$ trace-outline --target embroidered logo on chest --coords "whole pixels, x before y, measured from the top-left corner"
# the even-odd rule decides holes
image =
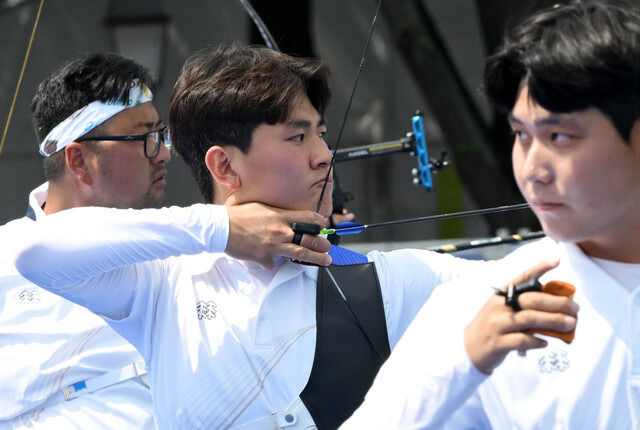
[[[197,304],[197,311],[198,319],[206,319],[210,320],[215,318],[217,315],[217,305],[212,301],[199,301]]]
[[[539,368],[541,373],[563,372],[570,367],[570,361],[568,356],[568,352],[564,350],[557,350],[538,356],[538,362]]]
[[[35,304],[40,302],[41,298],[40,291],[36,290],[37,289],[34,289],[30,290],[23,290],[19,295],[19,299],[20,303],[27,304]]]

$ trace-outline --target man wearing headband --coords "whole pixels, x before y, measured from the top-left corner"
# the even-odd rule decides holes
[[[271,429],[336,428],[360,405],[378,370],[421,305],[437,284],[464,274],[481,274],[495,263],[467,261],[429,251],[409,250],[361,255],[334,246],[330,252],[334,262],[328,269],[308,266],[280,257],[257,266],[252,258],[223,251],[226,245],[217,219],[252,201],[300,211],[316,210],[332,159],[325,138],[324,112],[329,98],[327,66],[316,60],[295,58],[261,47],[231,45],[199,52],[188,59],[174,89],[170,111],[173,145],[190,166],[205,202],[224,204],[126,212],[88,207],[58,214],[40,225],[34,247],[28,247],[17,260],[18,268],[33,281],[102,315],[115,329],[134,344],[148,364],[157,422],[160,428],[216,428]],[[323,216],[331,214],[331,178],[317,211]],[[287,240],[326,240],[306,234],[296,237],[289,227]],[[61,234],[71,227],[74,234]]]
[[[154,82],[146,69],[134,62],[112,54],[90,54],[68,62],[40,84],[31,106],[33,122],[44,160],[46,182],[31,193],[26,217],[0,227],[1,243],[20,241],[19,231],[59,211],[78,206],[100,206],[128,208],[160,207],[163,203],[170,144],[166,130],[152,102]],[[0,427],[18,428],[36,426],[54,428],[155,429],[150,395],[145,375],[145,365],[137,351],[102,320],[85,309],[35,286],[19,276],[9,262],[5,251],[0,251],[0,308],[0,360],[3,364],[0,380],[3,395],[0,404]],[[118,140],[113,136],[127,136],[127,140]]]
[[[19,276],[8,253],[37,225],[72,208],[87,206],[113,207],[122,209],[159,207],[163,205],[167,173],[165,165],[170,159],[171,137],[152,103],[154,83],[147,70],[134,62],[112,54],[94,54],[81,57],[66,64],[40,85],[32,103],[33,122],[40,142],[47,182],[31,193],[27,216],[0,227],[0,243],[13,245],[0,247],[0,363],[4,364],[0,377],[0,427],[7,425],[11,428],[44,425],[48,428],[135,429],[154,428],[150,393],[145,378],[145,365],[137,351],[100,318],[83,308],[35,286]],[[223,227],[219,235],[226,241],[230,223],[229,251],[263,260],[272,254],[285,252],[314,263],[325,263],[328,244],[307,238],[302,242],[316,247],[309,249],[294,245],[282,233],[289,234],[291,222],[323,222],[323,218],[314,214],[278,211],[259,205],[247,205],[218,218]],[[135,227],[117,233],[98,222],[94,229],[108,235],[129,234]],[[70,237],[79,232],[73,227],[65,231]],[[87,234],[82,241],[91,240]]]

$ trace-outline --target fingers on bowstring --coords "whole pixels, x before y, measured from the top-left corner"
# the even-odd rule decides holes
[[[288,258],[297,263],[321,266],[330,266],[332,259],[326,252],[318,252],[303,246],[291,243],[286,246],[283,256]]]
[[[329,240],[323,237],[314,235],[304,234],[301,241],[300,246],[307,248],[313,251],[321,253],[325,253],[329,251],[331,247]]]
[[[293,235],[291,238],[291,243],[284,243],[282,247],[282,256],[289,258],[293,261],[299,263],[326,266],[330,265],[331,261],[331,257],[327,253],[331,247],[331,243],[325,238],[312,234],[305,234],[298,231],[293,231]]]

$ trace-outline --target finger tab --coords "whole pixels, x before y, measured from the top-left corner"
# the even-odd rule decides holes
[[[571,299],[573,299],[575,291],[575,287],[571,284],[564,282],[555,280],[546,283],[542,287],[542,291],[549,294],[560,296],[565,296]],[[541,334],[558,338],[569,344],[572,342],[575,336],[575,327],[572,331],[564,333],[547,330],[536,330],[530,331],[533,333]]]
[[[565,282],[559,281],[550,281],[542,286],[542,290],[543,292],[559,296],[565,296],[573,299],[575,291],[575,287],[571,284]]]

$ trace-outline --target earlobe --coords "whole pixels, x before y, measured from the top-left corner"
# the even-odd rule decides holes
[[[80,144],[76,142],[72,142],[65,147],[65,161],[68,168],[73,175],[80,181],[87,185],[91,185],[92,181],[86,153],[86,147],[84,147]]]
[[[231,190],[235,190],[239,188],[241,184],[240,176],[236,170],[235,170],[232,162],[235,157],[237,148],[229,146],[228,147],[214,146],[207,151],[205,158],[205,163],[214,181],[226,187]]]

